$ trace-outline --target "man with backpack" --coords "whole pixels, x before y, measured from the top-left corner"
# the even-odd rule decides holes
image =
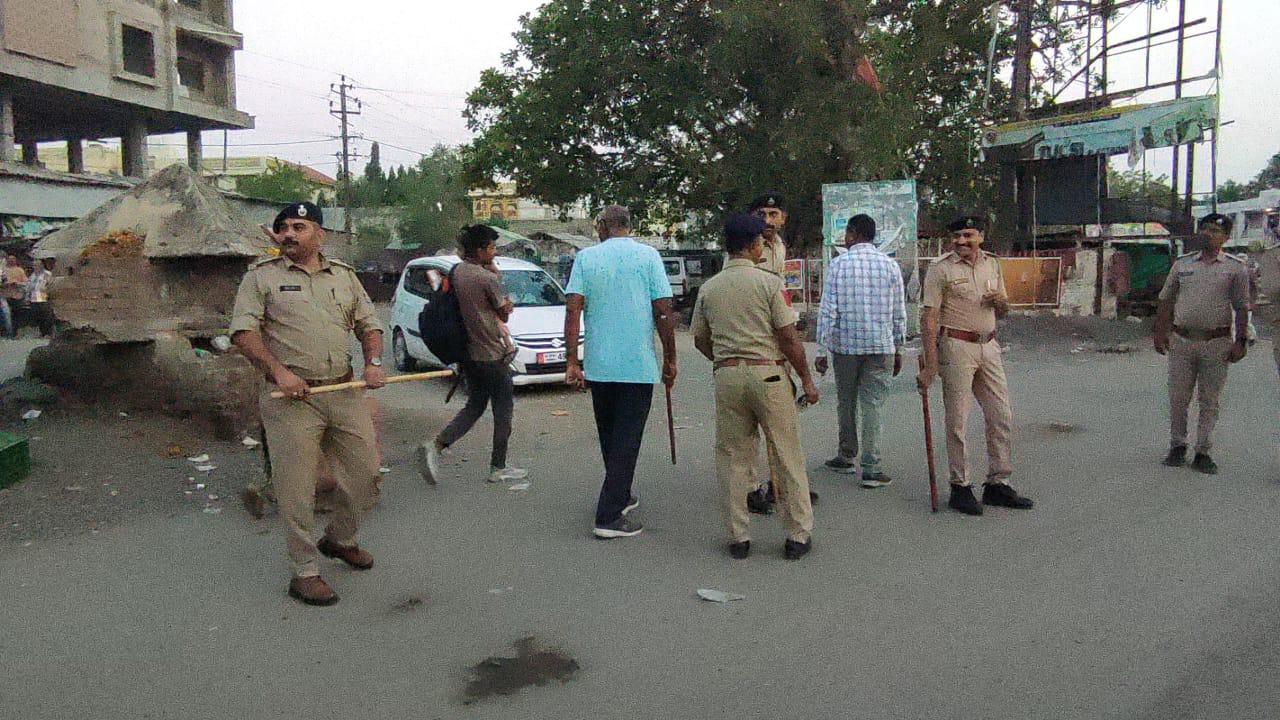
[[[499,272],[494,264],[498,236],[494,228],[484,225],[471,225],[463,228],[457,239],[462,259],[450,272],[447,287],[442,288],[442,295],[452,294],[454,299],[442,298],[436,302],[455,302],[465,336],[465,350],[459,366],[468,390],[468,402],[435,439],[422,444],[417,451],[419,470],[427,483],[436,484],[439,477],[438,458],[442,452],[466,434],[483,414],[487,405],[492,402],[494,426],[489,482],[516,480],[527,477],[527,471],[506,466],[508,442],[512,429],[513,405],[513,387],[510,366],[513,349],[504,327],[513,310],[513,304],[502,285]]]

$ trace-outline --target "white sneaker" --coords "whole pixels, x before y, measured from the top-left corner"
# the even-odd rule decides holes
[[[423,443],[416,448],[415,455],[418,469],[424,481],[431,485],[438,485],[439,469],[438,464],[440,452],[433,440]]]
[[[495,483],[522,480],[528,477],[528,470],[512,467],[493,469],[487,482]]]

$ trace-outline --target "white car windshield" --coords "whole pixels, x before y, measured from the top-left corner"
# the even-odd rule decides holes
[[[566,302],[564,293],[556,283],[546,272],[539,270],[504,270],[501,274],[503,285],[515,307],[540,307],[563,306]]]

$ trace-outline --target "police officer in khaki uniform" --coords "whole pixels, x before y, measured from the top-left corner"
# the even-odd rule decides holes
[[[1012,413],[999,344],[995,337],[997,320],[1008,312],[1008,301],[997,257],[980,249],[985,237],[985,223],[977,216],[963,216],[948,226],[954,249],[930,265],[924,284],[921,322],[924,363],[916,381],[921,390],[926,392],[937,374],[942,376],[950,486],[949,507],[967,515],[981,515],[983,510],[973,494],[967,468],[966,445],[966,424],[972,398],[976,397],[985,417],[988,470],[982,504],[1020,509],[1032,508],[1032,501],[1020,495],[1006,482],[1012,473],[1010,458]]]
[[[365,361],[363,378],[371,389],[385,386],[386,377],[381,366],[382,331],[373,306],[351,266],[324,257],[320,252],[324,234],[320,209],[309,202],[291,204],[278,214],[270,234],[281,249],[281,256],[258,263],[247,272],[237,294],[231,327],[233,343],[269,379],[259,403],[272,465],[273,486],[286,527],[287,549],[294,573],[287,594],[309,605],[333,605],[339,598],[319,573],[318,555],[336,558],[361,571],[373,567],[373,557],[355,543],[358,524],[375,499],[378,468],[372,417],[361,389],[310,395],[309,388],[352,380],[350,337],[353,331],[361,344]],[[338,471],[337,506],[320,542],[314,540],[316,471],[323,450],[334,459]],[[282,400],[269,397],[277,389],[287,394]]]
[[[731,217],[725,228],[725,245],[730,257],[723,270],[702,286],[693,314],[692,332],[696,348],[714,364],[716,403],[716,473],[724,494],[723,511],[730,538],[729,552],[736,560],[748,557],[751,546],[746,496],[754,487],[751,471],[757,455],[757,427],[763,433],[768,447],[771,470],[777,484],[778,505],[787,535],[783,554],[789,559],[801,559],[812,547],[813,518],[804,457],[798,434],[798,415],[793,385],[783,365],[788,361],[799,371],[807,403],[816,403],[820,397],[807,368],[804,350],[795,328],[795,317],[782,298],[783,279],[756,266],[763,251],[763,221],[748,214]]]
[[[1168,386],[1171,420],[1171,443],[1164,465],[1175,466],[1185,465],[1187,450],[1187,417],[1192,394],[1198,390],[1199,414],[1193,468],[1205,474],[1217,474],[1218,468],[1209,454],[1218,414],[1219,396],[1225,384],[1229,365],[1243,359],[1247,353],[1248,311],[1250,300],[1250,277],[1245,261],[1221,251],[1230,235],[1232,222],[1227,216],[1214,213],[1201,218],[1198,228],[1207,245],[1204,250],[1183,255],[1173,264],[1161,292],[1154,337],[1155,351],[1169,356]]]
[[[751,203],[747,211],[764,221],[763,252],[757,261],[757,266],[780,277],[784,277],[787,254],[787,249],[783,240],[783,234],[788,218],[785,199],[780,192],[767,192],[758,196]],[[748,495],[748,507],[752,513],[769,514],[774,500],[769,482],[758,483],[755,490]],[[810,490],[811,502],[817,504],[818,494]],[[784,301],[790,306],[789,300],[784,291]]]

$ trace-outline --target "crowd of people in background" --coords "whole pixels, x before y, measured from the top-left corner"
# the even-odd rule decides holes
[[[16,339],[19,327],[29,325],[37,328],[41,337],[48,337],[52,334],[54,319],[49,305],[48,286],[53,276],[54,259],[50,258],[39,261],[30,271],[21,264],[16,255],[8,255],[0,271],[0,324],[5,338]]]

